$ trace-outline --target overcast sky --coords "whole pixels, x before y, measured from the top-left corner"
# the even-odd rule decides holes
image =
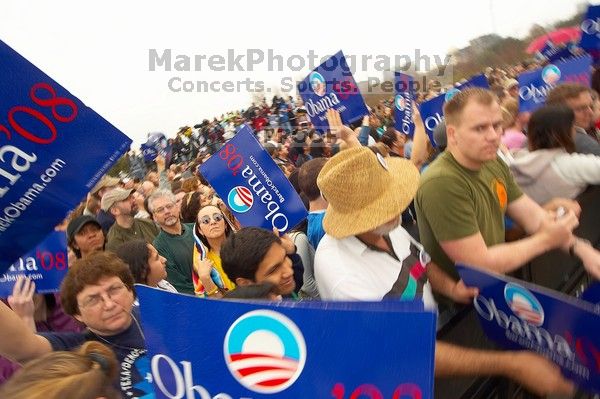
[[[212,71],[207,60],[214,55],[212,69],[220,68],[217,55],[227,56],[229,49],[242,58],[240,64],[245,67],[247,50],[262,51],[268,59],[268,50],[299,67],[300,58],[308,63],[309,50],[320,58],[342,49],[345,54],[373,56],[364,69],[359,63],[356,74],[357,81],[380,76],[373,63],[377,56],[391,57],[405,55],[414,61],[416,49],[422,55],[444,57],[449,49],[465,47],[470,39],[488,33],[519,37],[526,35],[533,22],[544,25],[574,15],[579,2],[567,0],[417,1],[410,3],[377,1],[355,2],[301,0],[297,2],[169,1],[113,1],[91,2],[64,0],[45,1],[2,0],[0,15],[0,39],[19,52],[133,139],[136,146],[144,141],[148,132],[161,131],[171,136],[183,125],[191,125],[231,110],[247,107],[251,100],[247,81],[263,81],[266,88],[274,88],[305,76],[309,70],[290,71],[285,64],[283,71],[270,71],[267,60],[260,63],[251,71]],[[152,48],[161,57],[167,49],[171,50],[173,65],[176,55],[203,58],[198,66],[191,63],[191,72],[165,71],[165,66],[156,65],[155,71],[150,70]],[[206,92],[173,92],[182,87],[183,81],[216,83]],[[223,92],[225,80],[235,86],[232,93]]]

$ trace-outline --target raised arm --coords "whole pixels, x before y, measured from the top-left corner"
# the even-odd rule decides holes
[[[35,305],[33,299],[35,292],[35,284],[31,279],[19,276],[15,283],[12,294],[7,299],[9,305],[12,309],[26,324],[32,332],[36,332],[35,320],[34,319]]]
[[[51,352],[52,348],[49,341],[43,337],[36,334],[32,331],[27,324],[8,307],[4,303],[0,302],[0,355],[17,362],[25,362],[36,358],[44,354]]]
[[[358,139],[353,130],[346,126],[342,124],[341,118],[339,112],[333,109],[327,109],[326,115],[331,132],[337,137],[344,141],[348,146],[348,148],[361,147],[361,144]]]
[[[427,143],[430,141],[426,133],[424,124],[419,111],[418,107],[415,105],[413,108],[413,120],[415,124],[415,129],[413,137],[413,146],[410,159],[419,169],[428,158]]]

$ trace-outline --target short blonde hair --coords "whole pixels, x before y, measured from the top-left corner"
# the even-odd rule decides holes
[[[469,88],[461,91],[452,97],[449,101],[444,104],[443,111],[446,123],[446,125],[456,125],[460,124],[460,118],[464,109],[471,100],[472,100],[482,105],[492,105],[494,102],[499,103],[498,97],[492,92],[486,89],[474,87],[475,88]]]
[[[62,351],[52,352],[28,363],[0,388],[0,397],[15,399],[82,399],[104,397],[111,399],[116,399],[122,396],[111,386],[117,376],[117,360],[111,349],[101,343],[91,341],[85,343],[76,351],[72,352]]]
[[[503,126],[506,129],[512,127],[515,123],[517,119],[519,111],[518,101],[511,97],[503,102],[501,108],[502,112]]]

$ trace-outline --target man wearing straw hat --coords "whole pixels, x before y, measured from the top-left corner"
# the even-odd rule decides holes
[[[428,276],[436,289],[458,301],[465,302],[476,295],[476,291],[452,280],[430,261],[422,246],[412,238],[399,224],[401,214],[411,201],[418,187],[419,173],[410,161],[399,158],[386,158],[366,147],[356,147],[343,151],[329,160],[320,172],[317,182],[328,205],[323,224],[326,234],[320,243],[316,253],[314,269],[320,295],[323,300],[381,300],[385,298],[422,299],[426,305],[434,306],[428,282]],[[436,342],[435,371],[437,376],[478,375],[500,375],[514,379],[536,393],[543,394],[551,392],[567,393],[572,391],[572,385],[564,380],[557,366],[542,357],[530,352],[504,352],[477,350]],[[330,128],[348,136],[347,128],[330,120]]]

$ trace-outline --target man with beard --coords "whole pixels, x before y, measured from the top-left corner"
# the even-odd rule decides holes
[[[185,224],[181,222],[180,215],[180,209],[176,202],[176,198],[174,194],[167,190],[156,190],[148,199],[148,209],[154,220],[160,227],[161,231],[154,240],[153,244],[160,255],[166,258],[167,281],[173,285],[180,293],[194,294],[194,289],[192,276],[193,272],[193,248],[194,250],[193,224]]]
[[[115,217],[115,224],[108,230],[106,249],[113,250],[117,248],[122,244],[128,241],[136,239],[142,239],[151,244],[158,234],[159,230],[153,222],[147,220],[134,218],[138,210],[133,194],[132,196],[133,189],[128,190],[117,188],[104,195],[101,204],[101,208]]]

